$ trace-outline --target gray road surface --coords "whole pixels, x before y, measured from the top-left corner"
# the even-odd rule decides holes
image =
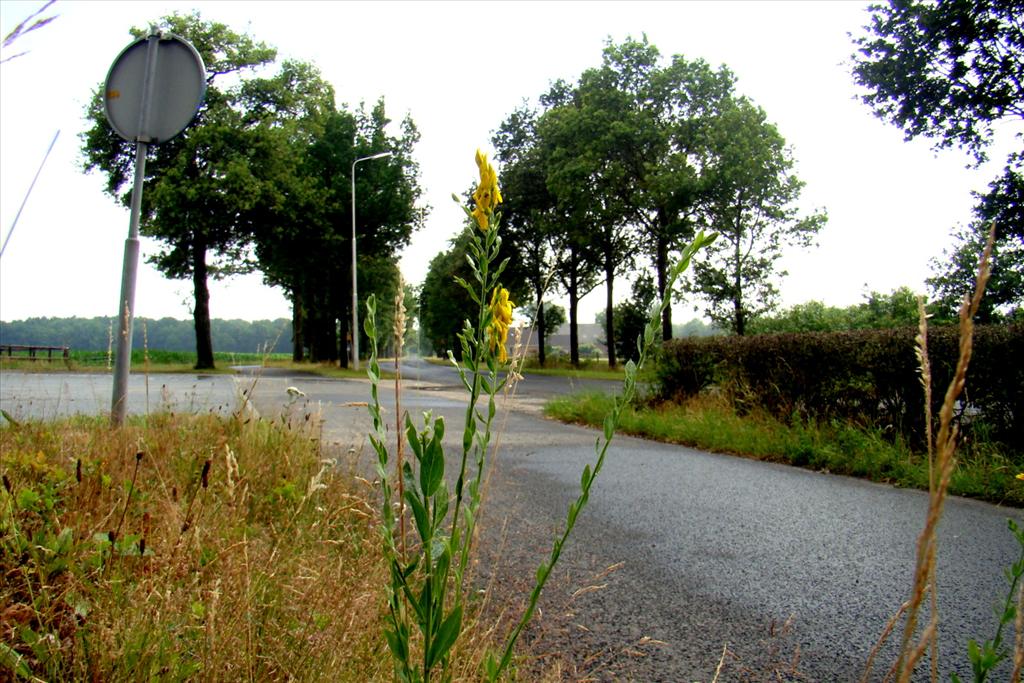
[[[570,680],[710,681],[725,646],[729,650],[721,680],[855,681],[883,625],[909,593],[915,543],[925,515],[927,495],[856,480],[618,436],[602,473],[525,639],[542,658],[562,661]],[[537,414],[542,395],[576,388],[563,379],[528,377],[507,419],[485,503],[476,581],[493,586],[497,607],[515,611],[576,493],[583,464],[593,461],[596,430],[552,423]],[[1006,517],[1020,518],[1020,511],[954,498],[949,500],[941,528],[939,576],[942,681],[954,670],[967,677],[966,639],[991,637],[996,626],[991,606],[1006,593],[1001,570],[1015,559],[1015,543],[1006,528]],[[263,374],[256,380],[251,399],[263,415],[272,416],[284,410],[316,412],[324,418],[324,440],[370,455],[366,447],[368,382]],[[0,406],[60,413],[70,405],[108,411],[109,387],[83,375],[36,375],[17,386],[3,373]],[[464,397],[449,369],[410,366],[401,404],[414,415],[430,408],[448,420],[446,452],[458,453]],[[151,384],[182,392],[180,405],[209,410],[253,386],[253,378],[151,378]],[[307,397],[289,405],[287,386],[299,387]],[[384,386],[382,399],[393,419],[393,391]],[[891,646],[880,655],[879,674],[892,661]],[[138,407],[139,387],[134,376],[132,394]],[[30,389],[37,380],[46,391]],[[1007,668],[994,681],[1007,679]]]
[[[76,414],[110,413],[113,384],[112,374],[107,373],[28,373],[3,371],[0,375],[0,407],[14,418],[49,419]],[[237,406],[239,394],[239,379],[230,375],[130,374],[127,397],[129,413],[138,415],[165,409],[181,412],[203,412],[212,411],[228,414]]]
[[[534,651],[563,660],[572,679],[676,681],[711,680],[724,646],[729,648],[723,680],[859,681],[867,655],[887,621],[909,594],[915,544],[925,516],[927,494],[852,479],[618,436],[542,605],[542,616],[528,634]],[[524,595],[576,493],[583,465],[593,461],[596,430],[557,424],[536,415],[539,394],[569,390],[555,379],[528,376],[506,426],[483,514],[484,548],[476,573],[481,584],[491,580],[506,607]],[[1020,511],[953,497],[947,504],[940,535],[939,587],[942,681],[955,669],[966,681],[969,671],[965,651],[968,638],[992,638],[996,623],[991,606],[1007,592],[1001,570],[1016,559],[1015,543],[1005,525],[1008,517],[1020,518]],[[368,398],[367,383],[265,378],[254,397],[263,412],[282,404],[286,382],[303,390],[325,418],[325,438],[358,447],[370,423],[361,402]],[[458,453],[464,403],[453,376],[431,367],[402,395],[403,410],[433,409],[448,420],[446,453]],[[881,653],[878,681],[893,657],[890,646]],[[393,391],[385,384],[381,399],[393,410]]]

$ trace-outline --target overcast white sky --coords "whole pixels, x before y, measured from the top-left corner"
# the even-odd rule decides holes
[[[737,90],[763,107],[794,150],[799,177],[806,182],[802,205],[827,208],[830,218],[816,248],[787,254],[782,292],[785,306],[817,298],[835,306],[858,303],[867,290],[888,291],[903,284],[923,293],[929,260],[948,246],[951,227],[970,220],[971,190],[983,190],[999,171],[1005,154],[995,151],[991,164],[970,170],[961,151],[932,152],[928,141],[903,142],[901,132],[877,119],[857,100],[847,61],[852,50],[848,36],[868,20],[864,2],[517,2],[94,2],[62,0],[50,9],[59,19],[15,43],[14,50],[30,53],[0,66],[0,234],[5,236],[49,143],[59,128],[61,134],[0,263],[0,319],[9,321],[38,316],[108,316],[116,314],[128,213],[102,192],[102,177],[80,172],[78,135],[84,128],[82,113],[92,88],[103,80],[114,58],[130,41],[129,26],[144,25],[168,12],[198,10],[205,19],[221,21],[279,48],[279,56],[312,61],[335,87],[339,104],[385,99],[393,120],[409,111],[423,135],[417,150],[430,217],[402,256],[405,279],[420,283],[430,260],[461,227],[462,213],[449,198],[474,180],[473,153],[478,146],[488,152],[491,133],[523,99],[534,101],[556,77],[574,81],[583,70],[599,64],[604,40],[646,35],[665,57],[678,54],[728,66],[738,77]],[[211,313],[214,318],[264,319],[291,316],[286,299],[255,275],[211,285]],[[144,262],[139,269],[136,316],[190,318],[190,283],[167,280]],[[0,1],[0,30],[4,34],[43,3]],[[589,322],[602,305],[603,289],[584,300],[580,320]],[[691,306],[677,306],[677,321],[692,317]],[[144,240],[143,259],[156,250]]]

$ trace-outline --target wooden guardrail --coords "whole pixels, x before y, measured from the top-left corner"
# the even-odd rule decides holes
[[[0,345],[0,356],[14,360],[27,360],[31,361],[42,360],[50,361],[55,360],[60,360],[67,361],[69,358],[70,348],[66,346],[11,345],[11,344]],[[54,352],[59,352],[60,356],[54,357]],[[41,352],[45,352],[45,356],[41,355]]]

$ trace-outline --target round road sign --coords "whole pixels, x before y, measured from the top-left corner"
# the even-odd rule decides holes
[[[125,140],[153,144],[169,140],[183,131],[193,119],[203,101],[206,85],[206,72],[201,56],[189,42],[179,36],[163,33],[139,39],[124,49],[112,65],[106,79],[104,94],[105,113],[113,129]],[[148,91],[149,99],[147,108],[146,76],[151,42],[153,40],[153,81]],[[143,109],[148,109],[147,121],[142,120]]]

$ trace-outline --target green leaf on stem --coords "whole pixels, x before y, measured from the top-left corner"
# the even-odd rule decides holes
[[[419,499],[414,490],[405,490],[405,497],[409,505],[412,510],[417,531],[420,536],[421,540],[425,543],[429,542],[431,529],[424,504]]]
[[[457,604],[450,614],[445,618],[437,632],[426,658],[426,663],[428,668],[445,658],[461,631],[462,606]]]

